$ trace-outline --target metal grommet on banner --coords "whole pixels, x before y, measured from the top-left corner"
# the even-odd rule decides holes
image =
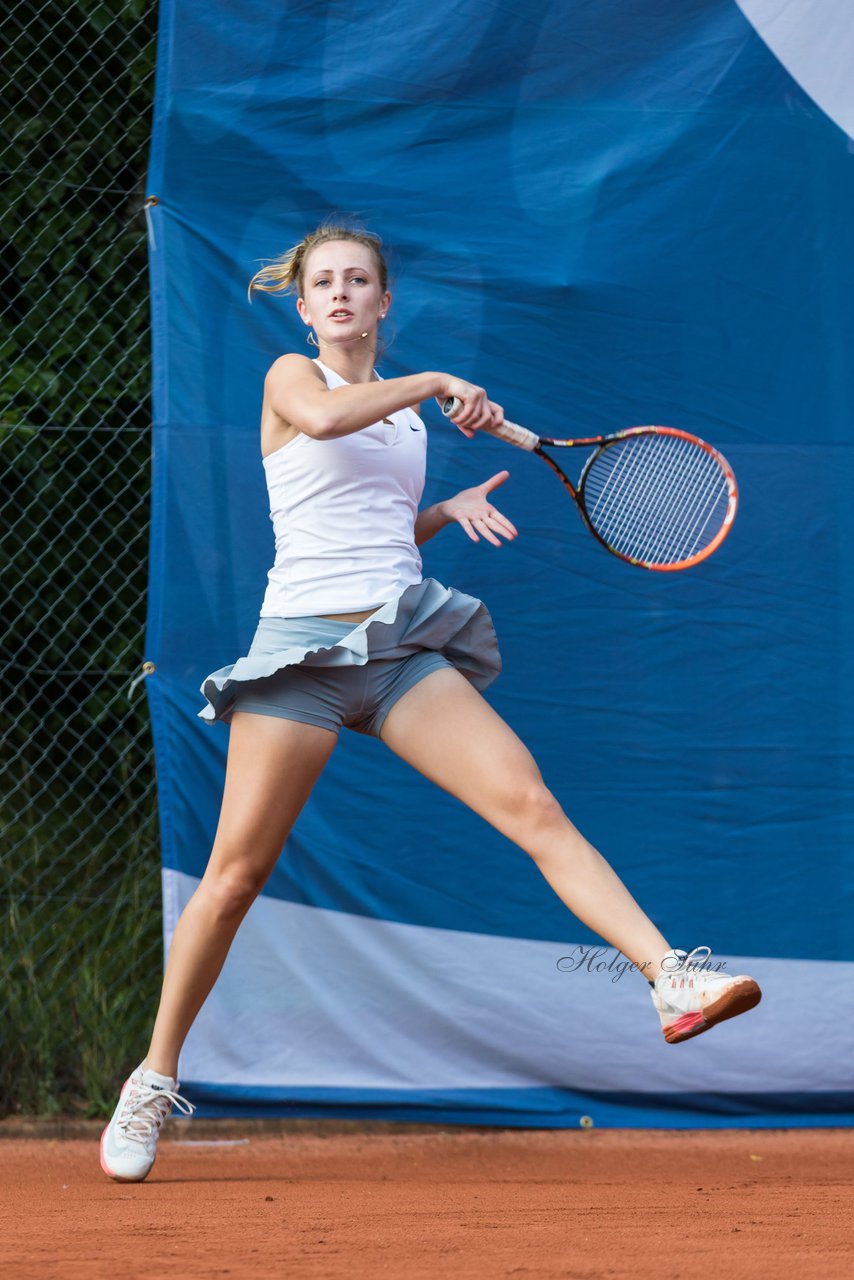
[[[159,198],[153,195],[149,195],[144,202],[144,211],[146,219],[147,229],[150,246],[152,250],[156,250],[156,244],[153,223],[151,216],[151,209],[159,204]]]
[[[154,663],[150,661],[144,661],[140,673],[133,678],[128,689],[128,699],[131,700],[135,690],[140,683],[151,675],[156,671],[156,667]]]

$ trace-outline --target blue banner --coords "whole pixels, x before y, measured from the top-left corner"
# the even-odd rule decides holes
[[[347,1114],[549,1125],[576,1124],[581,1111],[609,1124],[836,1123],[851,1110],[854,877],[851,776],[854,735],[854,371],[852,361],[854,155],[854,38],[841,1],[790,4],[784,28],[771,1],[544,0],[536,9],[408,1],[235,5],[163,0],[149,191],[155,378],[154,500],[147,652],[163,837],[166,940],[206,865],[218,814],[228,730],[199,721],[201,678],[248,651],[274,550],[258,442],[263,375],[280,353],[309,350],[291,298],[245,295],[252,274],[334,211],[360,216],[392,248],[392,330],[383,375],[439,368],[482,383],[512,419],[550,436],[588,435],[651,422],[684,428],[717,444],[736,469],[742,501],[731,537],[711,559],[685,574],[645,574],[613,560],[585,531],[558,481],[539,461],[489,439],[467,441],[428,406],[428,503],[509,468],[498,504],[521,532],[499,551],[450,527],[425,547],[425,574],[485,600],[497,627],[505,673],[486,696],[531,748],[552,791],[676,947],[705,944],[764,983],[759,1009],[681,1049],[665,1045],[643,981],[598,964],[600,941],[569,915],[525,855],[372,741],[345,733],[187,1042],[180,1079],[213,1112]]]

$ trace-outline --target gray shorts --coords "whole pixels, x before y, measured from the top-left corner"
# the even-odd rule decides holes
[[[501,662],[492,621],[482,601],[430,579],[411,585],[357,625],[318,617],[287,618],[261,617],[248,655],[211,673],[200,686],[207,703],[198,714],[203,721],[228,723],[234,710],[244,710],[315,724],[337,733],[342,724],[361,732],[379,736],[387,712],[409,688],[435,670],[455,668],[478,690],[484,690],[500,672]]]
[[[394,704],[415,684],[433,671],[455,668],[439,651],[423,650],[403,657],[372,658],[362,666],[287,666],[267,677],[242,683],[235,694],[233,710],[269,715],[319,726],[337,734],[343,725],[358,732],[379,737],[385,719]],[[353,630],[353,624],[317,617],[286,620],[289,640],[296,644],[334,643]]]

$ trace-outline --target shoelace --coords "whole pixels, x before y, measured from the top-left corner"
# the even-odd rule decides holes
[[[705,945],[696,947],[689,952],[676,951],[681,958],[680,963],[676,968],[666,971],[663,976],[669,979],[678,977],[682,979],[682,987],[687,982],[693,988],[694,977],[701,977],[706,983],[718,981],[727,981],[729,975],[704,968],[705,963],[709,960],[712,954],[711,948]]]
[[[668,971],[669,976],[692,973],[702,970],[704,964],[712,955],[711,947],[703,945],[696,947],[689,952],[676,951],[676,954],[682,957],[680,964],[674,969]],[[691,963],[699,956],[696,963]]]
[[[176,1092],[165,1089],[157,1089],[143,1084],[132,1086],[125,1104],[125,1112],[117,1126],[131,1141],[146,1142],[160,1127],[173,1105],[183,1114],[190,1116],[196,1107]]]

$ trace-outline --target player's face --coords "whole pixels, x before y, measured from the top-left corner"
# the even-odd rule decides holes
[[[303,278],[303,293],[297,303],[299,314],[306,324],[314,328],[318,338],[333,343],[346,342],[350,337],[357,341],[363,333],[373,334],[380,319],[385,315],[391,300],[390,293],[382,291],[376,261],[369,247],[358,242],[341,240],[325,242],[311,250],[306,261]]]

